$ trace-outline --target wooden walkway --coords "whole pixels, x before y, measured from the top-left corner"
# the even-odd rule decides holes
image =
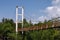
[[[23,31],[21,30],[26,31],[37,30],[47,29],[52,28],[60,28],[60,22],[56,22],[53,24],[51,24],[50,28],[49,26],[45,24],[44,26],[44,24],[40,26],[32,26],[27,28],[23,28],[22,30],[22,28],[18,28],[18,31]]]
[[[21,29],[23,28],[18,28],[18,31],[23,31],[21,30],[25,31],[29,31],[36,30],[41,30],[53,28],[60,28],[60,26],[48,27],[44,27],[34,26],[30,26],[32,27],[25,28]]]

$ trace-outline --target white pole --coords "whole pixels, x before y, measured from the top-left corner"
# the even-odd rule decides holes
[[[16,35],[18,32],[18,6],[16,6]]]
[[[23,18],[24,14],[24,10],[22,6],[22,35],[23,33],[23,22],[24,16]]]

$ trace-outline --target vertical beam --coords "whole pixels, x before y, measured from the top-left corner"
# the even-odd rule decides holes
[[[53,28],[54,26],[54,20],[52,26]]]
[[[18,32],[18,6],[16,6],[16,35]]]
[[[23,22],[24,16],[23,18],[24,14],[24,8],[22,6],[22,35],[23,33]]]

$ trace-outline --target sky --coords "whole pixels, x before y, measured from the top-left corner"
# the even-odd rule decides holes
[[[24,18],[26,18],[29,21],[30,19],[32,22],[42,21],[43,22],[46,19],[47,20],[51,19],[51,18],[53,18],[53,17],[59,17],[60,16],[60,0],[0,0],[0,22],[4,16],[4,18],[9,18],[9,19],[13,19],[15,21],[16,17],[15,15],[16,15],[16,6],[19,6],[20,7],[22,6],[24,7]],[[18,18],[21,19],[21,18]],[[20,17],[20,16],[19,16]]]

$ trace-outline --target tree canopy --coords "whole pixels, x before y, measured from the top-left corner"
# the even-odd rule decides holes
[[[24,32],[23,36],[21,33],[22,32],[18,32],[17,36],[16,34],[15,27],[16,26],[14,20],[12,19],[4,18],[3,18],[1,23],[0,21],[0,39],[5,40],[16,40],[17,37],[17,40],[23,40],[21,39],[26,40],[60,40],[60,29],[58,30],[59,29],[50,28],[52,29],[39,30],[35,30]],[[46,19],[42,24],[41,20],[39,23],[33,25],[33,24],[30,19],[29,23],[25,18],[23,21],[24,25],[23,26],[27,28],[30,27],[34,26],[38,26],[41,27],[43,25],[48,25],[48,27],[51,27],[52,23],[53,20],[55,20],[56,22],[56,19],[50,20],[47,21]],[[21,28],[22,24],[20,23],[18,23],[18,25],[19,27],[17,28]],[[58,19],[57,22],[58,21],[59,21]]]

